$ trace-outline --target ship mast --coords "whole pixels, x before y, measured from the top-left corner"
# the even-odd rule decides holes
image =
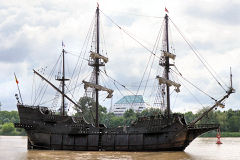
[[[99,50],[100,46],[99,45],[100,41],[99,34],[99,5],[97,5],[96,14],[97,22],[96,26],[97,24],[97,36],[96,38],[97,42],[96,46],[97,48],[96,50],[99,55]],[[96,114],[95,127],[98,127],[99,124],[98,115],[99,99],[98,100],[99,96],[98,98],[99,95],[98,90],[99,89],[95,88],[96,98]],[[96,85],[98,85],[99,69],[99,58],[96,58],[95,61],[95,69]]]
[[[108,58],[100,54],[100,28],[99,9],[99,5],[97,5],[96,14],[95,28],[94,32],[96,45],[95,51],[90,51],[89,61],[89,65],[93,67],[94,67],[93,72],[92,72],[94,76],[94,81],[88,82],[84,80],[83,80],[85,92],[87,92],[87,88],[91,88],[94,89],[95,97],[95,111],[96,113],[94,123],[95,123],[95,127],[98,127],[99,125],[99,119],[98,115],[99,105],[99,91],[104,91],[108,93],[107,97],[105,98],[111,98],[113,93],[113,90],[110,89],[100,85],[99,82],[99,77],[100,67],[106,65],[104,64],[108,62]]]
[[[166,51],[169,52],[169,46],[168,31],[168,16],[166,13],[165,18],[165,33],[166,31],[165,35],[166,37],[165,36],[166,44]],[[170,94],[169,85],[166,85],[167,99],[167,114],[169,118],[170,115]],[[164,57],[166,58],[165,65],[165,76],[168,81],[169,79],[169,58],[168,56]]]
[[[162,54],[159,65],[163,67],[164,67],[164,69],[163,76],[157,76],[156,78],[158,79],[159,83],[159,85],[164,85],[161,87],[163,87],[161,91],[162,93],[163,102],[164,108],[166,105],[166,113],[169,119],[171,110],[170,107],[170,87],[172,86],[176,89],[174,89],[177,93],[180,92],[180,87],[181,85],[175,82],[170,80],[169,76],[170,66],[173,66],[173,64],[170,64],[170,59],[175,60],[176,57],[177,56],[172,53],[169,52],[169,47],[168,26],[168,22],[169,18],[167,14],[166,13],[164,20],[165,18],[165,33],[163,39],[163,49]],[[166,98],[166,104],[164,103],[165,101]],[[166,95],[165,93],[166,90]]]
[[[63,58],[63,68],[62,83],[62,115],[64,115],[65,110],[65,106],[64,108],[65,104],[65,96],[64,98],[65,90],[65,64],[64,57],[65,51],[64,48],[62,52]]]
[[[60,77],[55,80],[61,81],[62,85],[62,92],[61,90],[62,98],[61,113],[62,116],[66,115],[65,114],[65,81],[67,81],[70,79],[65,79],[65,51],[63,48],[62,53],[62,75],[61,79]]]

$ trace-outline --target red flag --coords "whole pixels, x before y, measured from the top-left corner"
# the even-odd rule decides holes
[[[18,84],[19,83],[15,74],[14,73],[16,83]]]
[[[165,8],[165,12],[169,13],[166,7]]]

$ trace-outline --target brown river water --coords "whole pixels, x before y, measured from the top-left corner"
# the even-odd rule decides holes
[[[107,160],[117,159],[124,160],[143,160],[147,159],[152,160],[240,160],[240,138],[223,138],[220,140],[224,143],[220,145],[216,145],[216,138],[198,138],[193,141],[183,152],[108,152],[104,151],[100,152],[95,152],[73,151],[57,151],[33,150],[27,151],[27,137],[13,136],[0,136],[0,160],[63,160],[92,160],[90,159]]]

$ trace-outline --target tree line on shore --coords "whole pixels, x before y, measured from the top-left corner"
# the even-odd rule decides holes
[[[19,116],[17,111],[0,111],[0,135],[17,135],[21,136],[26,135],[25,131],[23,129],[17,128],[17,130],[14,126],[14,123],[19,123]]]

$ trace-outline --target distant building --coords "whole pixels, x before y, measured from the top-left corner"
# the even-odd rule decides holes
[[[140,112],[146,108],[147,106],[144,100],[143,101],[143,96],[141,95],[133,95],[131,96],[125,96],[115,103],[112,110],[113,113],[118,116],[122,116],[126,110],[132,109],[136,112]]]

